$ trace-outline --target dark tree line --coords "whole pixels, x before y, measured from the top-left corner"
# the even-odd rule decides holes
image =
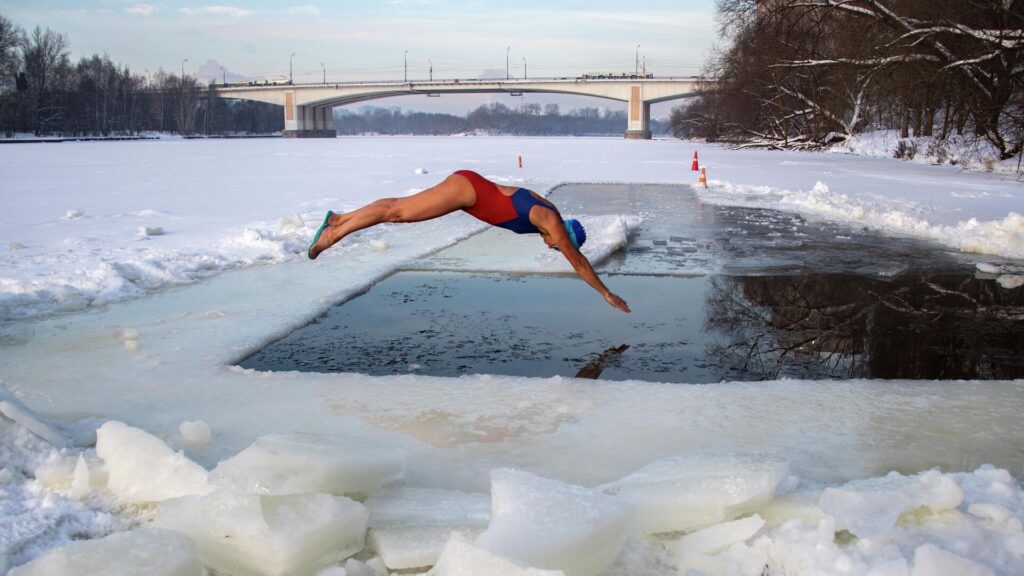
[[[536,103],[528,103],[513,109],[499,102],[477,107],[465,117],[437,113],[405,112],[382,108],[375,108],[359,114],[349,114],[335,118],[335,126],[339,134],[399,134],[440,135],[473,132],[481,132],[491,134],[546,136],[621,135],[626,131],[627,121],[625,111],[608,111],[590,107],[571,110],[563,115],[557,104],[549,104],[543,107]],[[654,133],[666,133],[668,123],[651,121],[651,128]]]
[[[719,0],[717,10],[721,31],[732,43],[708,62],[706,90],[692,106],[675,110],[671,122],[674,134],[744,144],[794,148],[815,147],[842,140],[867,129],[899,129],[903,137],[932,136],[942,140],[954,134],[984,138],[1004,160],[1020,153],[1024,132],[1024,0]]]
[[[248,101],[227,101],[215,97],[193,77],[170,74],[160,71],[151,77],[133,73],[126,67],[114,64],[107,55],[84,57],[74,64],[69,59],[69,41],[65,35],[37,27],[30,33],[24,32],[0,14],[0,130],[8,136],[16,132],[29,132],[39,135],[104,136],[137,134],[148,131],[174,132],[183,134],[266,133],[283,129],[283,118],[278,106]]]

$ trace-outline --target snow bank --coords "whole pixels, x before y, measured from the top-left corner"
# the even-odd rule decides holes
[[[635,508],[635,527],[641,533],[654,533],[688,531],[735,518],[758,509],[771,501],[789,468],[785,460],[771,456],[728,454],[668,458],[657,461],[619,480],[600,487],[603,492],[617,496],[631,503]]]
[[[591,576],[600,573],[617,557],[627,538],[628,506],[608,496],[580,487],[510,469],[500,469],[492,472],[492,519],[490,525],[474,542],[477,547],[531,566],[564,572],[568,576]]]
[[[361,504],[344,497],[321,494],[301,494],[278,496],[247,494],[230,490],[219,490],[204,496],[189,496],[162,501],[158,507],[155,525],[186,533],[198,544],[203,565],[236,576],[282,576],[296,574],[310,574],[344,559],[363,549],[368,514]]]
[[[210,474],[210,483],[256,494],[290,494],[317,492],[339,495],[368,495],[380,487],[400,479],[404,475],[405,461],[404,454],[398,449],[368,438],[292,435],[265,435],[237,455],[218,464]]]
[[[109,477],[108,489],[123,502],[133,503],[154,502],[186,495],[207,494],[213,489],[208,483],[208,474],[206,470],[180,453],[175,452],[159,439],[140,429],[115,421],[110,421],[101,426],[97,432],[96,454],[106,462]]]
[[[155,528],[143,528],[114,534],[98,539],[75,542],[49,552],[33,561],[11,570],[7,576],[93,576],[101,574],[115,576],[145,575],[150,576],[202,576],[206,573],[200,563],[196,545],[188,536],[174,531]]]
[[[794,190],[760,186],[741,185],[723,181],[713,181],[709,189],[697,189],[703,200],[711,204],[732,205],[783,210],[869,228],[888,234],[912,236],[930,239],[966,252],[997,255],[1009,258],[1024,258],[1024,216],[1014,210],[1002,217],[990,220],[968,217],[953,224],[931,223],[924,215],[932,208],[911,202],[895,202],[880,196],[853,195],[832,191],[826,183],[820,181],[808,190]]]

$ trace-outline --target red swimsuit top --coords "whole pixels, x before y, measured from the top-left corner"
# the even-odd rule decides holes
[[[554,208],[538,200],[528,190],[521,188],[512,195],[504,195],[495,184],[475,172],[467,170],[460,170],[455,173],[468,179],[473,186],[476,196],[476,201],[474,205],[463,209],[467,213],[487,223],[504,228],[520,234],[527,233],[538,233],[539,231],[529,220],[529,212],[535,204],[550,209]]]

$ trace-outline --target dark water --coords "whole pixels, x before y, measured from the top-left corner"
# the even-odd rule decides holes
[[[598,267],[611,289],[629,301],[634,311],[627,316],[610,308],[595,292],[574,276],[518,275],[496,272],[517,258],[532,259],[530,237],[516,237],[491,229],[419,262],[239,363],[253,369],[451,376],[479,373],[548,377],[553,375],[692,383],[783,378],[999,379],[1024,377],[1024,289],[1006,290],[992,279],[977,275],[968,257],[917,239],[888,237],[827,222],[810,222],[795,214],[759,209],[703,206],[687,187],[631,185],[573,185],[560,188],[551,197],[565,213],[579,215],[636,214],[644,220],[627,245]]]
[[[534,376],[554,375],[697,383],[789,377],[818,379],[859,377],[882,378],[979,379],[1024,378],[1024,291],[1002,289],[996,282],[962,275],[909,275],[887,281],[849,274],[675,277],[614,276],[607,280],[614,290],[631,301],[635,312],[627,316],[611,309],[587,285],[572,277],[456,273],[402,272],[240,363],[254,369],[368,373],[377,375],[412,373],[445,376],[480,373]]]

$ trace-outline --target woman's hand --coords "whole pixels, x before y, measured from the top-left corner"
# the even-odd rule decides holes
[[[608,304],[617,309],[623,312],[627,313],[631,312],[631,311],[627,303],[621,298],[613,293],[609,292],[604,295],[604,298]]]

